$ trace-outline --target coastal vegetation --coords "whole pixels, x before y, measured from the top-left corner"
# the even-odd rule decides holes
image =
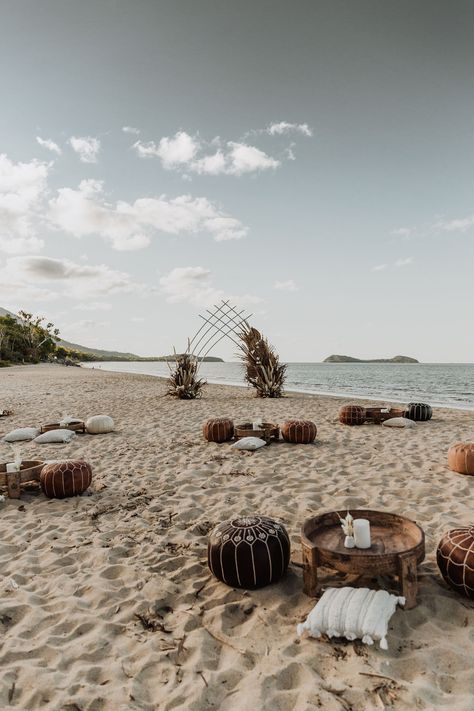
[[[50,359],[56,350],[56,343],[59,337],[59,330],[55,328],[53,324],[45,321],[44,317],[35,317],[30,313],[20,310],[17,316],[8,315],[0,316],[0,365],[4,366],[14,363],[24,362],[29,363],[36,363]]]
[[[69,364],[76,364],[82,362],[94,362],[109,361],[126,362],[130,361],[153,362],[172,362],[182,357],[182,354],[176,354],[160,356],[142,357],[135,354],[89,348],[60,339],[58,329],[44,318],[24,311],[14,314],[0,307],[0,367],[21,363],[36,363],[48,361],[53,361]],[[224,362],[222,358],[209,356],[202,359],[203,362]]]

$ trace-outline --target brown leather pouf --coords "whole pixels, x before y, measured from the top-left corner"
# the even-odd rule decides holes
[[[234,435],[234,426],[233,421],[228,418],[218,418],[209,420],[203,425],[203,435],[207,441],[212,442],[220,443],[231,440]]]
[[[307,420],[287,420],[281,427],[281,432],[283,439],[287,442],[298,444],[307,444],[313,442],[316,437],[317,432],[317,428],[314,422]]]
[[[461,474],[474,475],[474,443],[466,443],[459,442],[452,444],[448,451],[448,465],[450,469]]]
[[[456,591],[474,600],[474,526],[454,529],[445,534],[438,545],[437,552],[437,562],[441,573],[446,582]]]
[[[51,463],[44,466],[40,475],[40,484],[44,494],[50,498],[65,498],[81,494],[89,487],[92,479],[92,470],[90,465],[86,461],[70,460],[65,460],[67,461]]]
[[[342,424],[349,425],[361,425],[365,423],[366,417],[366,410],[364,407],[356,405],[348,405],[342,407],[339,412],[339,420]]]
[[[290,542],[285,526],[265,516],[255,515],[226,521],[215,527],[210,534],[208,545],[208,565],[214,576],[231,587],[250,589],[260,588],[279,580],[287,569],[290,558]]]

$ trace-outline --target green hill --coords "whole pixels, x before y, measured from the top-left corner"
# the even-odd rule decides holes
[[[420,363],[417,359],[405,356],[400,355],[387,359],[375,359],[365,360],[343,355],[331,355],[322,362],[327,363]]]
[[[111,351],[88,347],[61,339],[57,343],[57,345],[67,349],[87,354],[95,357],[94,359],[102,361],[140,361],[161,362],[174,361],[175,355],[158,356],[142,357],[132,353],[127,352]],[[17,315],[1,307],[0,308],[0,316],[10,316],[17,319]],[[224,362],[223,359],[216,357],[207,357],[202,360],[205,362]]]

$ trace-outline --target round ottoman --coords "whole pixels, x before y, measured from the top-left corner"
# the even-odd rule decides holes
[[[50,498],[65,498],[81,494],[89,487],[92,479],[92,471],[91,467],[87,462],[76,460],[65,460],[67,461],[51,463],[44,466],[40,475],[40,484],[44,494]]]
[[[366,410],[364,407],[356,405],[348,405],[342,407],[339,412],[339,420],[342,424],[349,425],[361,425],[365,423],[366,417]]]
[[[457,592],[474,600],[474,526],[454,529],[445,534],[439,543],[437,549],[437,562],[441,573],[446,582]]]
[[[317,432],[317,428],[314,422],[307,420],[287,420],[281,427],[281,432],[283,439],[287,442],[298,444],[307,444],[313,442],[316,437]]]
[[[85,424],[86,429],[89,434],[102,434],[109,433],[114,431],[114,422],[113,418],[107,415],[96,415],[88,418]]]
[[[255,515],[226,521],[215,527],[210,534],[208,545],[208,565],[214,576],[231,587],[250,589],[260,588],[279,580],[287,569],[290,558],[290,542],[285,526],[265,516]]]
[[[466,443],[459,442],[452,444],[448,451],[448,465],[450,469],[461,474],[474,475],[474,443]]]
[[[429,421],[432,417],[432,409],[430,405],[422,403],[409,403],[405,411],[405,417],[412,420],[417,421]]]
[[[218,418],[209,420],[203,425],[203,434],[205,439],[209,442],[221,443],[232,439],[234,435],[234,425],[232,420],[228,418]]]

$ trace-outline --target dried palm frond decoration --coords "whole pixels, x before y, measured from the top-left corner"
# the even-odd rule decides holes
[[[181,354],[175,354],[175,365],[174,369],[170,369],[170,375],[168,381],[168,388],[167,393],[180,399],[194,399],[200,397],[202,393],[202,389],[205,384],[203,379],[198,378],[197,374],[199,363],[195,356],[188,352]]]
[[[286,375],[286,364],[280,363],[278,355],[268,341],[258,330],[246,324],[240,333],[241,342],[240,346],[241,352],[240,356],[245,368],[245,379],[251,386],[255,388],[257,397],[280,398],[283,394],[283,387]]]

